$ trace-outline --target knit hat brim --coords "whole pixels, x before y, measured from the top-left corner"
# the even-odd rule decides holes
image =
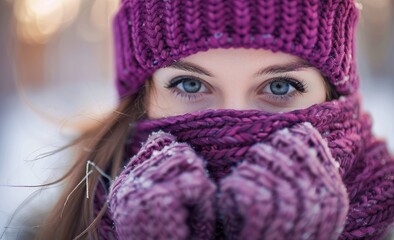
[[[218,48],[243,48],[266,49],[275,52],[280,51],[294,55],[306,60],[318,69],[330,82],[339,94],[348,95],[355,92],[358,88],[359,83],[355,61],[355,29],[359,13],[353,0],[263,0],[248,1],[240,0],[167,0],[163,1],[151,0],[140,1],[132,0],[124,0],[114,20],[115,45],[116,49],[116,82],[119,95],[122,97],[134,94],[156,70],[182,58],[198,52]]]

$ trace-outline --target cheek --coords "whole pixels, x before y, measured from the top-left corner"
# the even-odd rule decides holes
[[[316,70],[314,71],[310,71],[306,73],[305,74],[303,79],[307,80],[306,81],[307,87],[307,93],[303,96],[302,100],[302,104],[303,104],[302,108],[305,108],[311,106],[315,104],[319,104],[325,102],[327,98],[327,90],[328,92],[326,81],[320,73]]]
[[[324,90],[322,91],[315,91],[308,94],[306,94],[302,97],[302,101],[299,102],[297,106],[296,106],[291,110],[304,109],[316,104],[320,104],[326,101],[326,94]]]
[[[325,85],[325,80],[322,78],[320,78],[318,82],[317,80],[313,85],[313,90],[307,98],[307,100],[311,103],[313,103],[310,105],[322,103],[326,101],[327,97],[327,93],[328,91],[326,83]]]
[[[169,116],[171,116],[172,111],[174,111],[176,107],[176,103],[175,103],[170,100],[172,99],[167,97],[166,94],[164,90],[164,87],[160,87],[161,83],[156,80],[152,80],[150,83],[150,87],[147,90],[146,103],[147,101],[147,110],[146,108],[148,118],[155,119],[164,117]]]
[[[172,103],[170,99],[165,99],[165,96],[159,92],[155,91],[151,91],[148,97],[147,113],[148,117],[153,119],[160,118],[168,116],[170,116],[172,111],[174,111],[174,103]],[[172,105],[173,107],[170,106]]]
[[[201,103],[186,103],[181,100],[168,90],[163,88],[164,89],[157,89],[153,91],[152,90],[148,96],[147,112],[148,118],[154,119],[173,116],[180,115],[201,110],[207,109],[208,107],[205,101]]]

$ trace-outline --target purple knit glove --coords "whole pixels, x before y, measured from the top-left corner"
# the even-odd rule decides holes
[[[248,152],[244,161],[234,168],[232,173],[220,181],[221,195],[218,206],[223,222],[226,239],[337,239],[344,227],[349,205],[346,190],[338,171],[339,164],[333,159],[325,142],[317,130],[308,123],[303,123],[289,129],[280,130],[272,135],[268,142],[255,144]]]
[[[138,154],[133,157],[120,175],[112,185],[109,197],[110,210],[119,239],[158,239],[210,239],[213,234],[215,221],[214,206],[216,186],[208,177],[203,161],[196,155],[189,145],[175,142],[175,137],[167,133],[159,132],[151,135],[141,149]]]

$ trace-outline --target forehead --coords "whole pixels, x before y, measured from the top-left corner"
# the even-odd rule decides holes
[[[265,75],[279,74],[296,71],[311,71],[320,72],[306,61],[295,56],[280,52],[274,52],[266,50],[256,49],[234,49],[214,49],[207,51],[194,54],[174,62],[156,71],[155,74],[163,72],[169,72],[164,69],[172,69],[176,71],[185,71],[203,75],[210,77],[223,77],[224,79],[235,78],[243,78],[245,77],[253,79]]]
[[[255,72],[259,69],[270,71],[267,67],[276,66],[280,67],[282,71],[286,70],[290,71],[295,69],[308,68],[312,66],[306,61],[293,55],[288,54],[281,52],[273,52],[269,50],[258,49],[232,48],[230,49],[213,49],[206,51],[202,51],[181,59],[180,60],[169,65],[168,67],[190,71],[190,70],[210,76],[215,75],[215,72],[221,72],[229,74],[250,73],[251,71]]]
[[[293,55],[282,52],[274,52],[270,50],[260,49],[255,49],[249,48],[251,49],[241,48],[231,48],[227,49],[221,48],[216,49],[211,49],[207,51],[201,51],[189,56],[183,58],[180,60],[191,61],[202,61],[202,60],[206,61],[210,59],[215,60],[219,59],[225,62],[233,61],[238,60],[240,61],[245,60],[256,60],[260,61],[264,59],[268,61],[270,60],[274,61],[279,60],[293,61],[300,60],[299,58]]]

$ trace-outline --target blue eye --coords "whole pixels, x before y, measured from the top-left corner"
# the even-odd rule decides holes
[[[181,92],[189,94],[199,93],[208,91],[206,87],[202,82],[202,81],[192,77],[184,76],[180,76],[182,77],[177,77],[171,80],[167,87],[167,88],[171,89],[176,89]]]
[[[186,79],[177,85],[177,86],[179,89],[184,91],[188,93],[195,93],[200,91],[202,85],[200,81],[193,79]]]
[[[270,90],[273,94],[278,95],[284,95],[288,94],[290,89],[294,90],[294,86],[293,88],[290,83],[282,80],[278,80],[271,82],[269,85]]]
[[[296,91],[303,93],[306,91],[306,85],[301,82],[297,80],[289,78],[277,78],[279,79],[274,79],[272,80],[265,86],[264,91],[267,93],[279,96],[289,95]]]

